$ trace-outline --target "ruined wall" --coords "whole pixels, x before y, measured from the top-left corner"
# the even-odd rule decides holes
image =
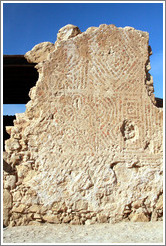
[[[149,36],[147,32],[138,31],[131,27],[119,28],[113,25],[100,25],[99,28],[93,27],[89,28],[82,34],[78,28],[71,25],[67,25],[59,31],[55,45],[48,42],[37,45],[24,56],[30,62],[37,62],[39,77],[35,87],[30,90],[31,101],[27,104],[25,113],[16,115],[13,127],[8,127],[7,131],[12,137],[6,141],[5,161],[13,168],[12,173],[4,173],[4,194],[5,217],[5,225],[22,225],[45,222],[58,223],[85,224],[107,222],[117,222],[122,220],[141,221],[158,220],[162,218],[162,172],[163,168],[162,149],[163,109],[155,107],[155,100],[153,92],[153,81],[151,76],[148,72],[150,68],[149,58],[151,51],[149,44]],[[11,186],[11,176],[13,181]]]

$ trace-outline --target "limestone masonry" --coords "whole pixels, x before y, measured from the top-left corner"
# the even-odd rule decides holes
[[[149,73],[150,67],[149,57],[152,53],[149,44],[149,36],[147,32],[139,31],[131,27],[119,28],[113,25],[107,25],[103,24],[98,27],[91,27],[82,33],[77,26],[67,25],[59,30],[55,44],[45,42],[37,45],[24,55],[29,62],[38,63],[36,67],[39,73],[39,78],[35,87],[31,88],[29,95],[31,99],[26,106],[25,113],[15,115],[14,126],[5,128],[11,137],[5,143],[4,162],[4,209],[3,218],[5,226],[14,226],[40,223],[44,222],[57,223],[88,224],[105,222],[162,220],[163,206],[163,148],[162,144],[163,132],[163,109],[155,106],[155,98],[153,92],[153,79]]]

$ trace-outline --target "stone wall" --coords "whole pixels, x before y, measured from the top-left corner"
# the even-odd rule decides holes
[[[163,131],[163,109],[155,106],[156,102],[153,92],[153,79],[149,73],[150,67],[149,57],[152,53],[149,44],[149,36],[147,32],[139,31],[131,27],[119,28],[113,25],[101,25],[97,28],[92,26],[83,33],[76,26],[68,25],[59,30],[55,44],[45,42],[35,46],[31,51],[24,55],[29,62],[38,63],[36,67],[39,73],[39,78],[35,86],[31,89],[29,94],[31,99],[26,106],[26,111],[22,114],[16,114],[16,119],[13,127],[7,127],[7,131],[10,135],[10,139],[6,141],[4,159],[12,170],[4,172],[4,225],[9,226],[33,224],[45,222],[56,223],[87,224],[107,222],[130,221],[146,221],[162,219],[162,208],[163,180],[162,176],[163,164],[163,149],[162,145]]]

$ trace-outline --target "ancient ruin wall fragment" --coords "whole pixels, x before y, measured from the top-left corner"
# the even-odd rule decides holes
[[[17,114],[13,127],[6,128],[11,137],[6,143],[6,160],[14,170],[11,174],[4,173],[4,188],[6,196],[10,201],[10,205],[5,212],[5,224],[16,225],[38,223],[45,221],[52,223],[60,223],[83,224],[107,222],[115,222],[123,220],[140,221],[158,220],[162,218],[162,136],[163,122],[162,118],[163,110],[155,106],[152,78],[148,72],[150,51],[149,44],[149,36],[147,32],[138,31],[131,27],[119,28],[113,25],[101,25],[97,28],[88,28],[86,32],[81,33],[77,27],[68,24],[60,30],[56,44],[44,43],[43,51],[40,55],[41,44],[35,48],[38,52],[36,56],[34,49],[25,55],[29,62],[34,62],[37,56],[38,62],[39,79],[36,84],[30,91],[31,100],[26,106],[25,114]],[[17,178],[12,186],[6,184],[12,175]]]

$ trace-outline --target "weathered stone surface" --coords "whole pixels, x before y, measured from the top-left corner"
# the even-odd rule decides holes
[[[10,217],[9,214],[9,209],[4,207],[3,208],[3,224],[6,228],[9,224]]]
[[[35,213],[33,217],[35,218],[33,219],[41,219],[41,215],[36,213]]]
[[[32,57],[45,57],[40,59],[37,68],[39,72],[39,78],[35,86],[30,91],[30,101],[26,106],[25,113],[16,115],[13,128],[9,129],[11,137],[6,143],[7,159],[15,168],[18,179],[15,190],[11,191],[15,200],[19,193],[15,193],[18,187],[21,195],[21,203],[29,207],[19,213],[35,213],[34,221],[40,221],[38,214],[42,215],[42,220],[54,223],[88,224],[92,223],[117,222],[122,220],[141,221],[157,220],[162,218],[162,202],[160,202],[163,188],[162,180],[163,170],[163,148],[162,144],[163,132],[163,109],[155,106],[152,77],[149,73],[150,66],[149,59],[151,52],[148,42],[149,38],[148,33],[136,30],[130,27],[118,28],[113,25],[102,25],[97,28],[89,28],[82,34],[77,27],[69,25],[59,30],[55,45],[48,52],[39,45],[32,52]],[[25,218],[15,221],[16,225],[24,223]],[[40,208],[33,209],[37,204]]]
[[[12,206],[12,197],[10,193],[7,189],[3,189],[3,207],[6,208],[11,208]]]
[[[4,226],[8,226],[10,219],[10,210],[12,206],[12,197],[9,191],[10,190],[4,189],[3,190],[3,224]]]
[[[7,126],[6,128],[6,132],[10,135],[11,135],[11,131],[13,127],[14,126]]]
[[[45,215],[41,218],[43,218],[43,220],[48,222],[51,223],[59,224],[60,223],[60,219],[58,215]]]
[[[70,224],[73,225],[77,225],[81,224],[80,220],[78,216],[73,216],[75,217],[71,220]]]
[[[71,215],[68,215],[64,217],[62,221],[64,223],[69,223],[71,221],[72,217]]]
[[[78,35],[79,34],[81,34],[81,32],[78,27],[70,24],[67,25],[63,27],[58,31],[57,38],[57,42],[59,43],[60,41],[64,41],[74,37]]]
[[[54,51],[55,47],[56,46],[52,43],[48,42],[42,42],[42,43],[35,45],[32,50],[28,52],[25,54],[25,58],[26,58],[28,62],[33,63],[37,63],[42,62],[47,59],[48,55],[52,52]]]
[[[163,209],[163,193],[161,196],[160,195],[156,205],[156,209],[161,210]]]
[[[41,206],[34,204],[36,205],[31,205],[33,206],[29,207],[29,211],[31,212],[40,213],[40,210]]]
[[[160,195],[155,207],[155,208],[152,213],[151,220],[154,221],[161,220],[163,216],[163,195],[164,194]]]
[[[6,140],[5,143],[5,150],[8,152],[17,151],[21,149],[21,146],[18,140],[10,138],[11,139]]]
[[[25,211],[26,207],[26,205],[24,204],[20,204],[17,208],[15,205],[12,209],[12,212],[23,213]]]
[[[132,214],[134,215],[130,216],[130,220],[133,222],[148,222],[149,220],[149,219],[145,214],[141,213],[142,214]]]
[[[98,215],[97,213],[97,219],[99,223],[104,223],[108,222],[108,217],[104,214],[99,213]]]
[[[83,200],[80,200],[76,202],[75,205],[75,210],[79,210],[77,211],[83,210],[87,210],[88,208],[88,202]]]
[[[14,175],[10,175],[6,176],[6,179],[4,183],[4,188],[7,189],[14,189],[16,185],[16,176]]]

